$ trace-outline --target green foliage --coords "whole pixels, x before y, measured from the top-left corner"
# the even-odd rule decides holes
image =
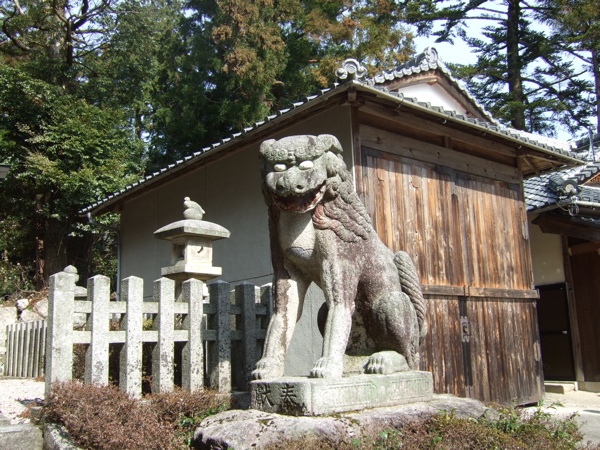
[[[29,290],[32,288],[28,273],[30,271],[18,264],[12,264],[8,259],[7,253],[5,250],[0,260],[0,304],[4,302],[11,294],[18,293]]]
[[[567,53],[573,57],[575,61],[581,63],[591,75],[592,82],[581,90],[581,100],[588,105],[593,112],[596,122],[596,131],[600,133],[600,6],[596,0],[540,0],[541,6],[537,16],[540,21],[549,25]]]
[[[162,166],[217,141],[227,134],[239,130],[334,82],[334,71],[345,58],[354,57],[368,64],[372,71],[393,67],[397,62],[406,60],[412,53],[412,36],[401,23],[402,11],[396,3],[385,1],[297,0],[248,2],[241,0],[193,0],[188,3],[188,15],[177,28],[178,40],[172,43],[161,64],[150,133],[150,156],[151,168]]]
[[[391,68],[412,54],[412,36],[401,23],[403,12],[399,4],[385,0],[293,0],[248,2],[241,0],[145,0],[116,0],[47,2],[39,0],[23,3],[0,0],[3,41],[0,52],[0,162],[12,165],[0,195],[3,208],[0,220],[8,229],[1,243],[10,264],[28,269],[40,288],[48,276],[75,262],[83,279],[99,270],[110,275],[114,272],[115,237],[109,227],[86,224],[77,212],[134,180],[145,170],[154,171],[255,122],[332,83],[335,70],[344,59],[354,57],[369,65],[371,71]]]
[[[1,141],[0,159],[12,167],[3,183],[0,198],[3,207],[1,220],[7,225],[8,234],[2,243],[11,263],[30,267],[35,259],[45,260],[45,265],[35,264],[48,270],[36,275],[45,277],[62,269],[67,263],[66,255],[76,259],[80,250],[84,250],[84,258],[89,253],[81,247],[84,228],[77,229],[78,211],[87,205],[119,189],[139,176],[142,147],[140,142],[132,138],[130,129],[122,111],[115,108],[100,108],[73,94],[66,92],[64,88],[36,78],[22,69],[0,65],[0,108],[4,113],[0,118]]]

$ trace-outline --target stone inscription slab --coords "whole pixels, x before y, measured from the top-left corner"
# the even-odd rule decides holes
[[[251,401],[250,407],[261,411],[292,415],[322,415],[378,407],[391,406],[431,400],[433,393],[432,373],[419,371],[408,371],[385,375],[360,375],[330,379],[299,377],[284,377],[275,379],[252,381],[250,385]]]

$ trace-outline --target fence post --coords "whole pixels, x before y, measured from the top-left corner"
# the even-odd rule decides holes
[[[15,332],[15,324],[7,325],[7,342],[6,347],[7,351],[6,356],[10,355],[11,356],[6,358],[5,375],[14,376],[14,362],[16,361],[15,356],[15,340],[14,336]]]
[[[130,396],[136,398],[141,397],[142,389],[142,351],[143,313],[142,309],[143,297],[143,279],[131,276],[121,281],[121,299],[126,302],[126,312],[121,321],[122,328],[126,333],[126,342],[121,350],[120,359],[120,373],[119,380],[120,388]]]
[[[215,359],[210,377],[210,386],[219,392],[226,393],[231,392],[231,347],[230,332],[231,328],[230,315],[230,284],[222,281],[217,281],[209,285],[210,302],[216,306],[216,315],[215,319],[216,329],[216,352],[212,353]]]
[[[243,380],[247,391],[247,385],[251,380],[251,374],[258,360],[257,343],[257,330],[256,301],[259,294],[259,288],[252,284],[245,282],[238,284],[235,288],[236,303],[242,307],[242,335],[243,357]]]
[[[182,283],[182,292],[183,302],[188,302],[188,313],[183,323],[182,329],[188,330],[188,340],[183,348],[182,363],[182,388],[186,389],[192,392],[201,389],[204,384],[203,344],[202,333],[203,301],[202,291],[204,283],[198,280],[191,279]]]
[[[154,322],[154,328],[158,330],[158,341],[153,351],[152,366],[152,373],[153,393],[157,393],[172,392],[174,384],[174,307],[175,281],[166,278],[162,278],[154,282],[154,301],[158,301],[158,315]]]
[[[88,299],[92,301],[92,311],[90,319],[91,325],[91,341],[86,353],[85,376],[85,383],[97,385],[108,385],[109,377],[109,369],[108,365],[109,355],[109,312],[110,290],[110,280],[107,276],[98,275],[88,279]]]
[[[47,320],[43,320],[38,322],[38,338],[40,342],[36,347],[36,355],[34,365],[34,373],[36,377],[43,376],[43,370],[42,366],[44,358],[45,341],[46,335]]]
[[[49,278],[49,301],[46,346],[45,377],[45,393],[47,397],[51,393],[51,383],[58,381],[69,381],[72,377],[73,347],[73,338],[72,334],[73,328],[74,292],[75,284],[78,278],[76,270],[69,266],[65,271],[57,273]]]

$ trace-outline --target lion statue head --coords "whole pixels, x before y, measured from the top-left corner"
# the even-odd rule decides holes
[[[272,139],[263,142],[260,147],[261,167],[263,178],[263,187],[268,203],[280,210],[302,214],[312,212],[313,222],[318,229],[332,229],[336,234],[344,239],[353,241],[359,238],[365,238],[371,229],[369,216],[355,193],[351,176],[345,165],[341,154],[343,150],[339,140],[333,135],[323,134],[318,136],[308,135],[289,136],[278,140]]]

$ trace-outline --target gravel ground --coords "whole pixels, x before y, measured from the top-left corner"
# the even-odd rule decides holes
[[[0,378],[0,414],[10,419],[12,424],[26,423],[29,422],[28,411],[26,404],[30,404],[37,399],[43,399],[44,395],[45,383],[27,378]]]
[[[559,418],[567,418],[573,414],[577,414],[576,418],[587,441],[600,446],[600,393],[595,393],[583,391],[574,391],[564,394],[546,393],[543,404],[544,409]],[[0,414],[9,418],[13,424],[29,422],[26,404],[44,398],[44,382],[36,381],[32,379],[14,378],[0,378]]]
[[[577,414],[575,419],[580,426],[580,429],[584,436],[584,441],[589,441],[591,444],[596,445],[600,448],[600,393],[583,391],[573,391],[562,394],[546,393],[543,404],[546,410],[558,418],[565,418]]]

